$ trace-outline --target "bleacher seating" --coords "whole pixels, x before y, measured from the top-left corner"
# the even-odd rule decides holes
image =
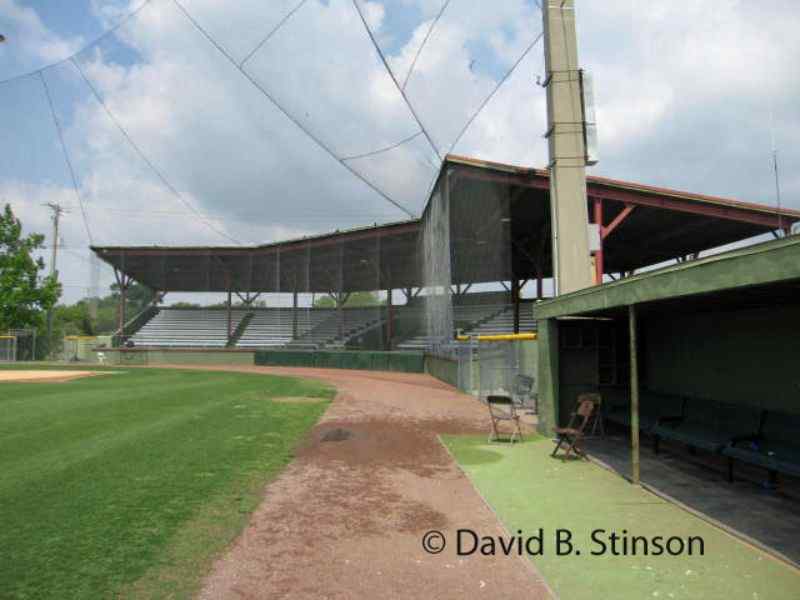
[[[325,317],[291,343],[292,346],[313,347],[319,348],[326,347],[344,347],[350,340],[383,323],[383,310],[377,308],[346,308],[342,310],[342,319],[341,336],[339,326],[339,317],[337,311],[333,309],[314,309],[310,312],[320,311],[325,313]]]
[[[253,316],[235,346],[242,348],[261,348],[280,347],[291,343],[293,339],[294,327],[294,310],[286,308],[253,309]],[[297,313],[297,332],[299,337],[304,335],[330,317],[332,310],[320,309],[299,309]]]
[[[196,310],[164,308],[160,310],[130,338],[135,346],[156,347],[179,347],[222,348],[228,344],[228,329],[227,312],[223,310]],[[231,315],[231,328],[235,331],[242,319],[248,314],[247,310],[234,309]]]
[[[453,313],[454,328],[462,330],[463,334],[470,336],[508,334],[514,333],[514,310],[512,305],[502,304],[464,304],[453,306]],[[520,305],[520,315],[519,332],[536,332],[536,322],[533,315],[533,304],[524,303]],[[409,350],[423,350],[437,341],[426,335],[416,335],[398,344],[398,349]],[[424,319],[424,312],[419,317]]]
[[[369,331],[385,325],[387,309],[378,307],[362,308],[346,308],[341,311],[341,331],[337,310],[329,308],[298,309],[296,313],[297,335],[294,336],[294,308],[237,308],[232,311],[232,331],[236,332],[241,322],[242,329],[235,340],[235,347],[253,349],[286,347],[316,349],[323,348],[342,348]],[[180,309],[162,308],[130,338],[135,346],[219,348],[228,345],[227,326],[227,311],[223,309]],[[513,306],[494,303],[490,304],[463,304],[453,306],[454,327],[470,335],[483,335],[513,332]],[[424,328],[424,308],[419,304],[394,307],[396,322],[418,323],[417,331]],[[435,342],[427,336],[418,335],[402,341],[396,348],[403,350],[424,350]],[[535,331],[532,305],[527,303],[520,306],[520,331]],[[242,322],[249,314],[249,320]]]
[[[478,322],[470,328],[464,331],[464,334],[471,336],[509,334],[514,333],[514,309],[512,304],[504,307],[501,311],[488,319]],[[519,331],[527,333],[536,331],[536,323],[533,313],[533,305],[530,303],[521,303],[519,311]]]

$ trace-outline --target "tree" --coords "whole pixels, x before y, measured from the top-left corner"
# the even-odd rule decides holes
[[[61,294],[61,287],[55,277],[42,276],[45,266],[42,257],[34,258],[33,254],[43,248],[44,236],[35,232],[23,238],[21,222],[15,216],[8,203],[0,217],[0,331],[37,327],[43,322],[45,313],[55,305]]]
[[[372,307],[384,305],[386,301],[380,299],[377,293],[371,292],[365,292],[354,292],[349,295],[343,306],[346,307]],[[329,295],[315,299],[314,307],[319,308],[334,308],[336,305],[335,300]]]
[[[154,300],[154,292],[149,288],[137,282],[132,282],[128,288],[126,294],[126,311],[130,318],[146,308]],[[112,296],[102,300],[107,300],[116,306],[120,297],[120,285],[114,282],[111,286]]]

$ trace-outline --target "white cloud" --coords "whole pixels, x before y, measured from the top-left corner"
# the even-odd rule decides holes
[[[761,4],[728,0],[711,3],[610,1],[578,4],[581,62],[595,73],[602,160],[595,173],[756,200],[771,199],[768,122],[770,101],[774,106],[787,205],[800,207],[800,153],[793,147],[800,128],[795,106],[800,92],[798,13],[789,1]],[[169,2],[153,2],[118,33],[129,47],[111,41],[80,58],[87,74],[131,136],[187,200],[233,236],[250,241],[269,241],[404,217],[318,147],[227,62]],[[339,155],[353,155],[383,148],[417,132],[417,125],[383,68],[350,0],[308,0],[246,65],[249,73],[300,121]],[[169,192],[132,150],[68,65],[47,72],[57,93],[74,94],[77,110],[68,114],[67,140],[75,160],[95,235],[105,243],[224,243]],[[420,55],[407,91],[415,109],[441,149],[445,151],[505,70],[541,29],[541,16],[530,1],[510,0],[500,3],[451,3]],[[487,159],[545,167],[545,92],[533,82],[544,69],[539,45],[486,107],[454,151]],[[239,62],[298,4],[294,0],[219,3],[213,0],[181,0],[198,21]],[[348,164],[418,213],[433,171],[432,152],[422,135],[409,145]],[[401,0],[421,12],[408,42],[388,58],[401,82],[441,5],[441,0]],[[45,31],[33,10],[2,0],[0,6],[35,34],[30,39],[40,61],[78,43]],[[372,0],[361,4],[381,44],[393,37],[388,3]],[[110,25],[139,5],[139,0],[96,2],[94,12]],[[66,193],[64,189],[45,188],[14,193],[19,201]],[[71,213],[67,233],[78,242],[82,235],[79,214]],[[31,222],[47,229],[47,221],[33,215]]]
[[[8,38],[8,45],[13,44],[13,49],[6,52],[17,61],[16,69],[18,73],[60,60],[69,56],[80,48],[84,41],[79,37],[63,37],[50,30],[42,21],[34,8],[29,6],[23,6],[14,0],[0,0],[0,15],[3,25],[9,29],[3,32]],[[0,53],[0,64],[4,62]]]

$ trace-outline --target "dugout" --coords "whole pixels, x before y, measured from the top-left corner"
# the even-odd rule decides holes
[[[536,312],[539,323],[539,375],[540,429],[550,434],[554,425],[566,423],[579,392],[600,391],[607,420],[616,406],[628,413],[619,420],[630,428],[632,479],[638,480],[639,434],[658,437],[668,412],[679,413],[687,425],[677,441],[725,454],[722,437],[741,428],[741,434],[771,426],[781,438],[781,449],[775,456],[763,457],[762,467],[791,471],[794,462],[800,472],[800,453],[790,447],[800,434],[800,295],[800,236],[793,236],[649,272],[539,303]]]

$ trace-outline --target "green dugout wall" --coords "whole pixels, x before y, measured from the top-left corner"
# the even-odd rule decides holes
[[[580,391],[599,390],[604,394],[631,394],[631,358],[635,356],[640,390],[750,404],[765,408],[800,413],[800,258],[800,237],[794,236],[694,261],[688,262],[573,293],[537,305],[535,313],[539,321],[539,377],[540,429],[549,434],[555,424],[564,423]],[[630,345],[629,318],[633,308],[637,337],[634,349]]]
[[[764,409],[800,413],[800,305],[681,315],[669,318],[647,319],[643,325],[645,344],[643,361],[647,387],[657,392],[711,398],[736,403],[756,405]]]

